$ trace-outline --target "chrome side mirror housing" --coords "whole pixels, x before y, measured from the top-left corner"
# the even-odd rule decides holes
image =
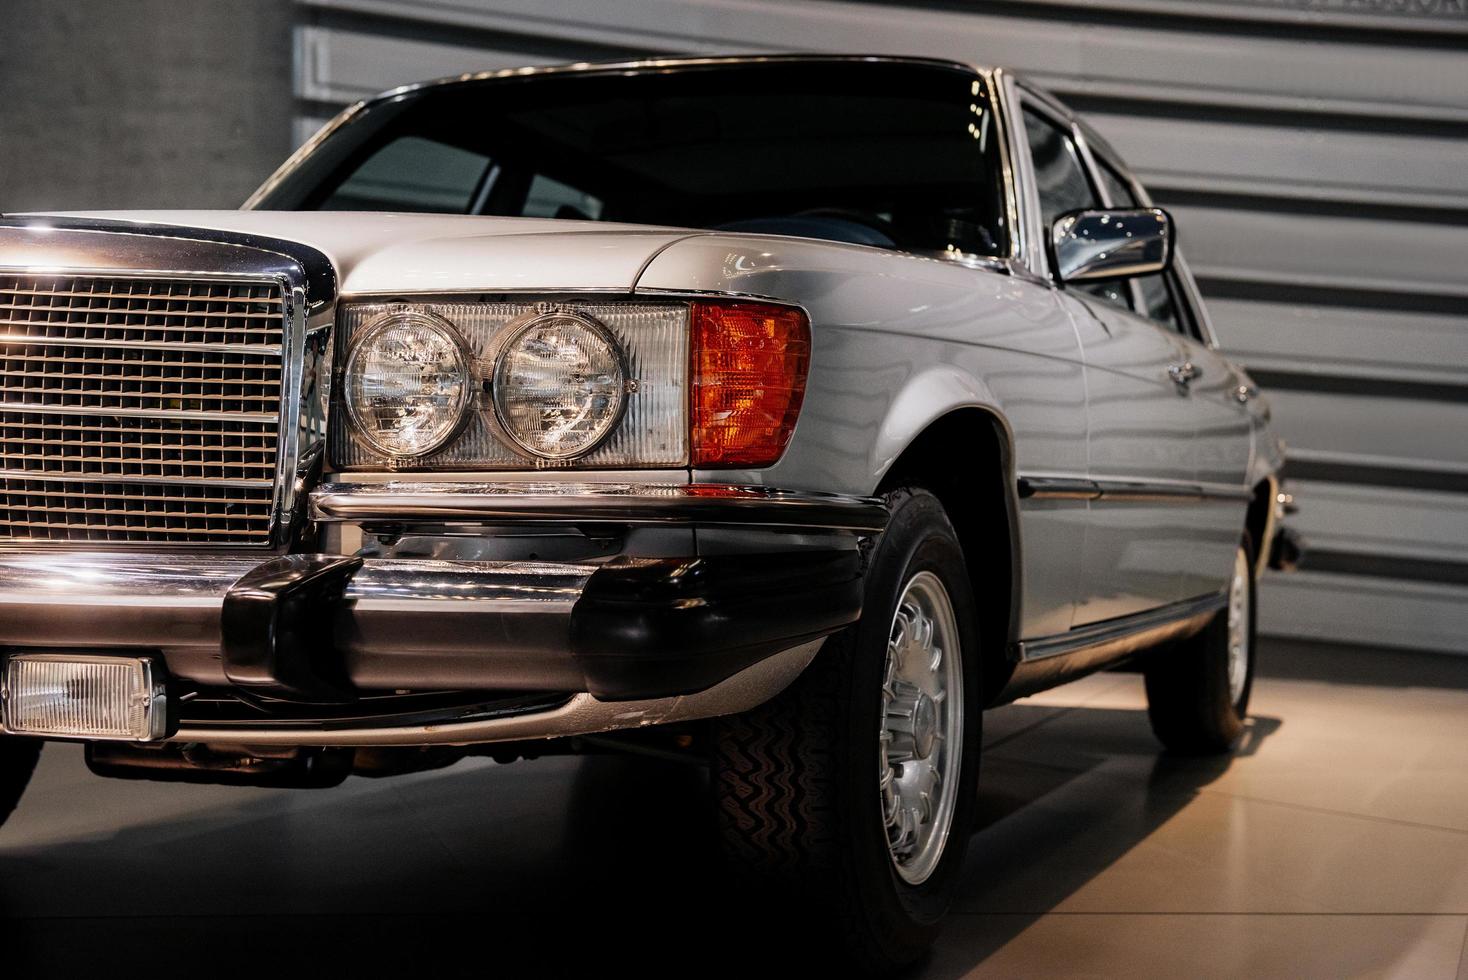
[[[1175,236],[1171,215],[1158,208],[1087,210],[1068,212],[1056,220],[1051,233],[1051,258],[1060,282],[1085,282],[1129,278],[1165,272],[1171,265],[1175,248]]]

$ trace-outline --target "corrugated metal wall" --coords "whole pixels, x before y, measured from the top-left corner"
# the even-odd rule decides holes
[[[1004,65],[1025,71],[1091,117],[1177,217],[1223,344],[1267,387],[1293,458],[1289,472],[1302,508],[1294,523],[1313,544],[1307,570],[1268,583],[1263,628],[1279,634],[1468,652],[1468,208],[1468,0],[1023,0],[908,4],[779,0],[300,0],[304,14],[296,36],[297,139],[302,139],[342,104],[395,84],[463,71],[661,53],[797,50],[920,54]]]

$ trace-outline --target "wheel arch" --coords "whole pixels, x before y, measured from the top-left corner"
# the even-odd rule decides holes
[[[1257,482],[1253,489],[1245,520],[1245,531],[1253,546],[1254,567],[1253,572],[1256,580],[1261,577],[1269,562],[1270,550],[1277,524],[1276,499],[1278,492],[1278,478],[1272,474]]]
[[[970,576],[979,613],[982,687],[986,704],[1004,687],[1014,666],[1008,652],[1017,638],[1021,604],[1021,541],[1013,457],[1013,436],[1005,417],[991,406],[971,404],[947,408],[918,429],[885,467],[876,490],[879,495],[903,486],[918,486],[936,495],[954,525]],[[964,465],[954,465],[959,453]]]

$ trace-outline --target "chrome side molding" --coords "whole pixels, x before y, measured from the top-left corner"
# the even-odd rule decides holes
[[[1246,487],[1211,483],[1179,481],[1173,482],[1151,482],[1116,479],[1039,475],[1025,475],[1018,478],[1018,495],[1021,500],[1051,500],[1062,499],[1085,500],[1103,500],[1115,502],[1184,503],[1224,501],[1246,503],[1253,499],[1253,493]]]

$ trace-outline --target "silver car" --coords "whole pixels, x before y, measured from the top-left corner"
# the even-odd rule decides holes
[[[15,806],[45,739],[85,739],[87,765],[101,776],[301,786],[438,767],[475,753],[507,760],[594,733],[709,760],[722,832],[741,865],[865,968],[910,963],[930,942],[955,888],[976,803],[983,710],[1129,660],[1144,670],[1153,729],[1176,752],[1227,752],[1242,735],[1254,664],[1255,583],[1266,562],[1289,558],[1277,528],[1281,450],[1254,384],[1219,352],[1168,213],[1155,208],[1114,151],[1060,103],[1008,72],[913,58],[800,56],[683,59],[487,73],[402,88],[350,108],[308,142],[239,211],[10,215],[0,220],[0,541],[0,647],[3,660],[0,819]]]

